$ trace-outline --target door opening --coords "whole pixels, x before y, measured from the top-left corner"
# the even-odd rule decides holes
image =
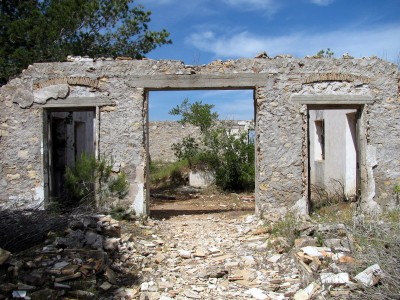
[[[48,188],[47,195],[53,201],[59,201],[61,205],[68,197],[68,191],[65,180],[65,174],[67,167],[73,167],[78,159],[84,154],[88,156],[93,156],[95,152],[95,118],[96,114],[94,109],[88,110],[69,110],[67,111],[63,110],[47,111],[46,122],[47,135],[44,142],[45,150],[45,161],[47,162],[45,165],[47,177]]]
[[[329,204],[335,204],[344,201],[356,201],[359,193],[358,188],[359,168],[358,157],[359,145],[357,133],[358,113],[358,108],[351,108],[347,109],[330,107],[314,108],[308,108],[308,129],[309,185],[309,196],[311,208],[315,210],[322,206]]]
[[[159,90],[149,91],[148,150],[148,158],[149,174],[147,186],[148,196],[148,209],[153,217],[165,218],[170,216],[189,213],[193,214],[216,213],[235,210],[248,211],[254,211],[255,169],[255,154],[256,132],[254,101],[254,89],[226,90],[213,90]],[[221,193],[214,195],[216,185],[219,190],[234,192],[229,194]]]

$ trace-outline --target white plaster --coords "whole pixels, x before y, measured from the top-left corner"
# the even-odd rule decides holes
[[[375,180],[373,176],[373,168],[377,166],[376,153],[376,147],[371,145],[366,145],[366,159],[367,177],[367,181],[365,195],[366,195],[362,202],[362,210],[363,210],[369,213],[374,213],[378,214],[382,212],[380,205],[374,200],[375,194]]]
[[[310,110],[310,126],[309,130],[310,134],[310,163],[311,171],[310,178],[312,184],[334,193],[340,188],[339,184],[343,184],[346,196],[351,197],[356,196],[357,160],[357,154],[356,149],[357,139],[355,131],[355,109],[337,109],[333,110],[328,109],[324,110]],[[322,154],[321,136],[317,129],[322,129],[322,123],[317,122],[323,120],[324,124],[324,158]]]
[[[145,205],[144,184],[142,183],[136,183],[137,187],[137,191],[132,205],[136,215],[138,216],[146,214]]]
[[[301,216],[308,215],[309,213],[309,207],[307,198],[304,195],[303,197],[296,201],[295,205],[291,208],[291,211],[297,216]]]
[[[43,186],[39,186],[39,187],[34,188],[34,197],[33,195],[34,200],[40,202],[44,201],[44,190]]]
[[[345,194],[349,196],[356,195],[357,187],[357,148],[356,150],[357,145],[356,138],[357,140],[356,133],[356,113],[350,113],[346,115],[347,119],[346,127],[345,140],[346,153],[345,156],[346,163],[345,164],[345,178],[344,182]]]
[[[214,182],[215,178],[213,172],[207,171],[190,171],[189,176],[189,185],[193,187],[205,187],[209,186]]]
[[[366,148],[366,158],[368,166],[370,166],[370,168],[377,166],[376,153],[376,147],[371,145],[367,145]]]

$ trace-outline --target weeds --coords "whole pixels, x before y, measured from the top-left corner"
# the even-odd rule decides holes
[[[393,190],[394,195],[396,200],[396,204],[399,205],[400,203],[400,183],[398,183],[394,185]]]
[[[311,185],[311,199],[312,197],[311,206],[311,210],[314,211],[326,206],[330,206],[344,202],[349,202],[349,197],[345,193],[344,184],[339,180],[331,179],[329,188],[316,185]]]
[[[151,184],[156,185],[177,186],[187,183],[188,179],[188,175],[189,165],[187,160],[182,160],[168,164],[153,162],[150,165],[150,180]]]
[[[353,256],[359,263],[351,265],[350,271],[353,277],[371,265],[378,264],[383,271],[384,275],[381,279],[379,284],[375,286],[366,288],[359,293],[352,294],[352,299],[400,299],[400,209],[385,212],[379,215],[365,215],[358,211],[349,203],[340,203],[329,206],[325,206],[320,208],[314,212],[313,217],[319,222],[342,223],[351,229],[351,234],[353,241]]]
[[[366,289],[363,293],[364,298],[373,299],[400,299],[400,225],[399,221],[400,217],[400,212],[398,209],[393,211],[387,212],[379,216],[367,216],[354,223],[353,231],[356,248],[355,255],[358,260],[362,262],[362,267],[367,267],[373,264],[379,264],[384,273],[384,275],[379,285]]]
[[[298,230],[298,226],[299,222],[293,214],[289,214],[285,216],[285,218],[275,223],[271,224],[271,234],[277,237],[284,237],[287,239],[289,246],[293,246],[294,245],[294,241],[300,236],[300,232]]]

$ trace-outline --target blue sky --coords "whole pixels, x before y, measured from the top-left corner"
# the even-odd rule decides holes
[[[183,61],[187,64],[206,64],[216,59],[225,60],[243,57],[250,58],[263,51],[272,57],[279,54],[290,54],[296,57],[312,55],[323,49],[329,48],[335,53],[335,57],[341,57],[344,52],[356,57],[371,56],[375,55],[386,60],[398,63],[400,59],[400,0],[249,0],[142,0],[136,3],[142,3],[146,9],[152,11],[152,20],[150,26],[151,30],[168,29],[174,44],[160,47],[146,55],[152,59],[171,59]],[[251,91],[198,91],[196,92],[152,92],[150,96],[150,119],[155,120],[171,119],[167,112],[186,98],[215,104],[222,119],[250,119],[253,114],[253,100]]]

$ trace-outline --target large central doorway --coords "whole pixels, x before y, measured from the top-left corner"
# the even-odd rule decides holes
[[[241,158],[252,162],[252,171],[255,172],[255,131],[254,90],[190,90],[168,91],[150,91],[148,96],[149,114],[148,130],[149,154],[149,179],[148,186],[150,215],[154,217],[166,218],[176,215],[214,213],[243,210],[254,212],[255,207],[254,186],[254,180],[250,189],[244,190],[240,193],[234,190],[222,190],[215,185],[217,180],[215,173],[197,161],[198,157],[196,151],[187,160],[177,156],[180,148],[175,145],[195,146],[200,151],[212,150],[204,143],[204,135],[201,131],[201,125],[197,126],[190,123],[180,123],[182,116],[175,115],[168,113],[187,100],[189,105],[197,102],[214,107],[210,110],[218,114],[218,121],[215,127],[224,127],[223,131],[226,137],[241,137],[244,148],[248,145],[252,148],[250,155],[243,152]],[[241,170],[242,174],[244,179],[246,170]],[[240,145],[239,140],[234,146]],[[220,148],[221,154],[224,149]],[[230,174],[227,169],[226,174]]]

